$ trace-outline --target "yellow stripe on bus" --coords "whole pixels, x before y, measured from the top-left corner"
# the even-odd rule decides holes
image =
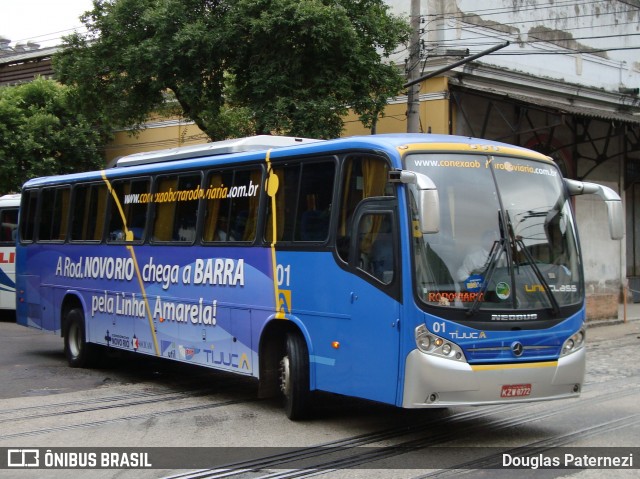
[[[530,150],[516,148],[502,145],[498,145],[455,143],[414,143],[401,146],[397,148],[400,154],[421,152],[419,151],[448,153],[455,152],[462,152],[497,155],[503,155],[540,160],[550,163],[554,163],[551,158],[541,153]]]
[[[558,363],[557,361],[551,361],[547,362],[523,363],[496,364],[494,365],[471,365],[472,370],[475,371],[500,370],[517,369],[535,368],[552,367],[557,367]]]
[[[153,322],[153,315],[152,315],[142,277],[135,253],[133,246],[128,244],[126,248],[129,252],[133,261],[142,296],[144,302],[154,346],[156,356],[160,356],[160,352]],[[107,186],[108,190],[115,202],[120,214],[125,234],[126,241],[131,241],[133,238],[133,233],[128,230],[125,214],[121,204],[106,175],[106,172],[102,169],[101,174],[103,179]]]
[[[267,167],[267,172],[268,176],[265,190],[271,199],[272,233],[272,238],[270,246],[271,250],[272,267],[272,271],[274,286],[275,307],[276,313],[275,317],[278,319],[286,319],[285,310],[280,307],[281,297],[283,294],[287,300],[287,305],[290,309],[290,295],[285,291],[281,291],[278,284],[276,249],[275,248],[277,240],[277,214],[276,195],[279,188],[279,180],[276,174],[273,170],[270,160],[270,155],[271,149],[267,150],[265,159]]]

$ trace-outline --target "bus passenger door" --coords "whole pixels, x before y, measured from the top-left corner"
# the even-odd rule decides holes
[[[354,212],[349,249],[349,268],[350,272],[344,294],[348,294],[351,307],[349,349],[353,354],[349,361],[351,369],[347,380],[354,388],[349,393],[370,399],[395,404],[398,385],[398,370],[400,335],[400,305],[401,283],[397,218],[395,198],[376,197],[363,200]]]

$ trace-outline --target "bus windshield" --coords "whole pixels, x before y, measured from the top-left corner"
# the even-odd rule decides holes
[[[407,169],[426,175],[436,184],[440,201],[440,227],[438,233],[414,234],[414,258],[417,296],[428,305],[466,310],[471,319],[478,312],[503,313],[507,310],[530,311],[547,310],[555,316],[562,307],[580,305],[583,285],[573,215],[559,172],[554,164],[514,157],[456,154],[423,154],[412,154],[406,158]],[[526,314],[504,314],[505,318],[520,317],[527,319]],[[499,314],[492,314],[491,319],[503,317]]]

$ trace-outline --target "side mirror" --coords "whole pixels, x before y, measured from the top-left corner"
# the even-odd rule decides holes
[[[439,232],[440,216],[439,195],[436,187],[433,181],[426,175],[420,173],[403,170],[401,171],[391,171],[389,174],[389,181],[415,185],[417,190],[417,197],[420,225],[420,230],[422,234],[430,234]]]
[[[421,233],[426,234],[439,233],[440,216],[439,197],[437,189],[419,189],[419,205]]]
[[[624,217],[621,198],[614,190],[606,186],[594,183],[577,181],[569,179],[565,179],[564,181],[570,195],[574,196],[586,194],[596,194],[604,201],[607,208],[610,234],[611,238],[615,240],[622,239],[624,234]]]

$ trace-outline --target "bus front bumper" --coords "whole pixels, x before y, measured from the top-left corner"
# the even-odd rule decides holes
[[[474,365],[433,356],[414,349],[407,357],[406,364],[402,408],[417,408],[467,406],[536,401],[575,397],[579,396],[585,373],[585,348],[581,349],[556,361],[529,363],[517,363],[486,365]]]

